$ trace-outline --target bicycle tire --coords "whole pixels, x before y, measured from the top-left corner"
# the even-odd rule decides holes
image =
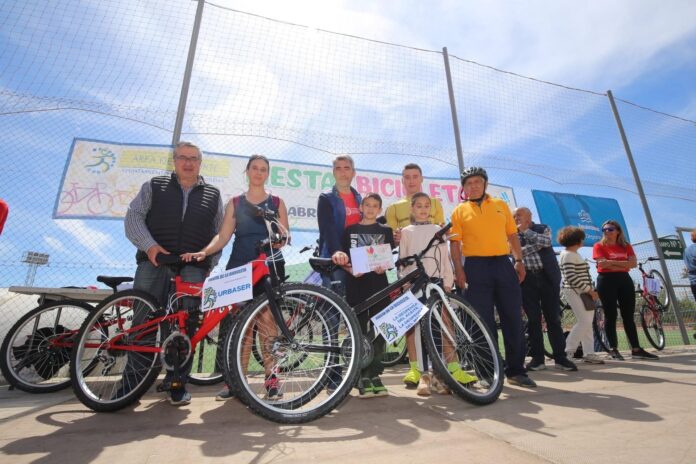
[[[72,387],[77,397],[84,405],[97,412],[110,412],[122,409],[137,401],[154,383],[161,369],[159,350],[148,353],[136,353],[120,349],[107,348],[112,344],[122,347],[133,346],[153,348],[159,348],[162,341],[161,324],[153,325],[145,332],[131,332],[125,341],[112,341],[135,323],[154,317],[158,313],[156,300],[148,293],[138,290],[127,290],[118,292],[102,301],[97,307],[85,320],[76,338],[71,354],[71,363],[70,368]],[[124,372],[130,365],[129,372]]]
[[[393,342],[386,344],[381,364],[386,367],[391,367],[399,364],[403,362],[407,356],[407,350],[406,337],[402,336]]]
[[[215,328],[208,333],[196,346],[192,355],[192,366],[189,375],[189,383],[193,385],[204,386],[218,384],[224,380],[224,373],[222,369],[220,350],[222,341],[220,323]],[[210,353],[212,350],[212,357]]]
[[[641,324],[646,337],[652,346],[658,350],[663,350],[665,347],[665,335],[661,320],[662,311],[656,308],[655,310],[651,309],[647,304],[643,304],[640,309]]]
[[[603,308],[601,304],[597,304],[592,324],[594,337],[595,349],[597,349],[597,345],[601,349],[610,354],[610,345],[605,329],[605,323],[604,312]]]
[[[658,304],[663,308],[668,308],[670,303],[670,298],[669,293],[667,290],[667,284],[664,278],[661,273],[657,270],[654,269],[649,272],[648,276],[658,280],[661,286],[661,291],[659,295],[655,295],[655,299]]]
[[[345,399],[355,383],[359,370],[361,334],[357,320],[351,309],[342,298],[332,291],[322,287],[299,283],[280,285],[279,292],[284,304],[294,304],[297,312],[302,314],[302,318],[295,327],[295,336],[292,342],[284,339],[274,321],[270,325],[265,323],[268,299],[264,293],[245,306],[237,322],[225,340],[226,374],[228,384],[236,396],[256,414],[277,423],[293,424],[309,422],[323,416],[331,411]],[[267,367],[254,362],[251,353],[252,336],[254,325],[268,354],[267,359],[274,364]],[[343,378],[337,388],[324,396],[318,397],[328,383],[330,369],[341,365]],[[279,389],[283,397],[268,398],[264,387],[267,370],[281,382]],[[301,357],[305,360],[296,368],[283,371],[278,366],[292,364],[293,360]],[[305,329],[307,325],[312,325],[311,332]],[[334,321],[330,328],[328,320]]]
[[[478,405],[490,404],[497,400],[503,388],[504,372],[502,358],[499,352],[496,339],[475,310],[463,297],[452,294],[447,294],[448,301],[454,311],[456,320],[451,320],[452,316],[448,311],[443,312],[444,305],[439,294],[434,294],[425,302],[429,310],[421,321],[423,334],[435,374],[458,396],[468,402]],[[478,377],[477,381],[464,385],[456,380],[448,368],[448,364],[455,361],[469,374]],[[452,352],[447,353],[444,340],[450,340]],[[449,331],[442,331],[443,323]],[[446,359],[454,356],[459,359]],[[448,336],[447,332],[451,333],[452,337]]]
[[[20,390],[30,393],[46,393],[58,391],[70,386],[69,366],[71,346],[74,335],[62,338],[68,346],[55,346],[50,342],[60,335],[78,331],[86,316],[95,308],[84,301],[73,300],[47,302],[31,310],[20,318],[8,331],[0,349],[0,370],[9,384]],[[50,323],[41,325],[42,318]],[[53,315],[47,313],[58,312]]]

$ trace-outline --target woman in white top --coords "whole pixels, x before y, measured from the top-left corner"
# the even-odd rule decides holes
[[[580,295],[584,293],[589,294],[595,302],[598,298],[598,294],[594,289],[587,262],[576,251],[584,245],[585,231],[579,227],[569,226],[558,231],[557,241],[566,248],[560,254],[560,265],[563,278],[562,291],[566,300],[570,305],[577,321],[571,330],[566,340],[566,351],[571,357],[580,342],[584,353],[583,362],[601,364],[605,362],[594,352],[594,342],[592,326],[594,311],[587,311]]]

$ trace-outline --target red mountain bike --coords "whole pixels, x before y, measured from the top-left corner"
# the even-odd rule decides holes
[[[265,253],[260,252],[252,266],[254,286],[262,289],[262,294],[244,305],[240,315],[231,321],[229,333],[223,346],[213,358],[224,369],[228,384],[239,399],[260,415],[279,422],[296,423],[309,421],[326,414],[342,401],[352,388],[357,370],[352,367],[359,352],[360,334],[357,320],[343,300],[327,289],[306,284],[283,284],[268,269]],[[167,306],[162,309],[147,292],[132,290],[118,293],[101,303],[83,324],[72,351],[71,366],[72,385],[79,400],[95,411],[115,411],[132,404],[152,386],[164,366],[173,389],[182,381],[181,373],[198,343],[230,313],[230,307],[201,313],[200,308],[200,284],[191,284],[174,279],[174,290]],[[339,364],[349,373],[333,395],[316,398],[328,381],[328,369]],[[261,215],[268,226],[269,239],[256,246],[260,250],[285,241],[285,237],[272,231],[271,225],[278,222],[271,213],[258,208],[257,214]],[[267,386],[267,377],[271,372],[279,381],[271,398]],[[244,335],[236,339],[232,337],[237,324],[244,324]],[[338,325],[328,327],[328,316],[338,320]],[[144,311],[147,317],[143,323],[134,323]],[[251,354],[255,348],[260,353],[261,361]]]

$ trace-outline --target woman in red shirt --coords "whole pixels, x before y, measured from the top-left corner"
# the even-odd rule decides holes
[[[633,281],[629,275],[629,270],[637,267],[637,260],[632,247],[625,239],[621,226],[615,220],[607,220],[602,226],[603,235],[601,240],[593,246],[593,257],[596,261],[598,270],[597,290],[604,309],[606,335],[611,346],[610,355],[615,359],[620,360],[624,359],[617,349],[618,345],[616,330],[617,312],[617,300],[620,310],[625,332],[632,349],[632,358],[637,359],[660,359],[655,355],[647,352],[640,346],[634,318],[635,304],[635,289]]]

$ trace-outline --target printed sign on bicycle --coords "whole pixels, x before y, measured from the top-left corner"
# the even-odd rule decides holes
[[[252,264],[249,263],[243,266],[231,269],[221,273],[210,276],[204,281],[202,306],[201,311],[205,312],[214,309],[253,299],[252,274]]]
[[[414,296],[412,292],[407,291],[379,313],[372,317],[371,320],[379,332],[389,344],[402,336],[418,322],[427,312],[428,308],[424,305]]]

